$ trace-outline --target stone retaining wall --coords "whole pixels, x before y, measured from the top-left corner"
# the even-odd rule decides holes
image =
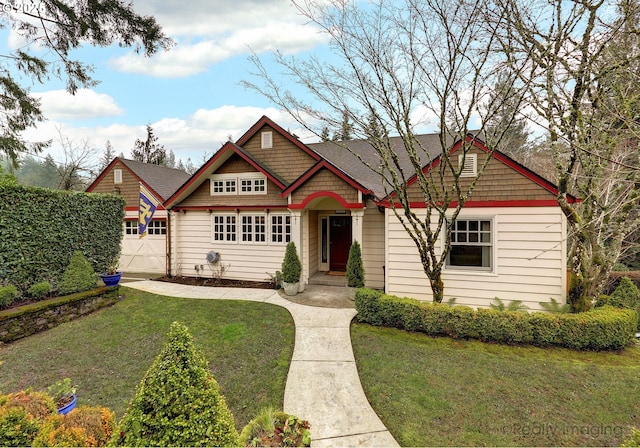
[[[22,307],[5,310],[0,312],[0,341],[6,343],[40,332],[91,313],[101,308],[112,305],[119,300],[119,287],[109,288],[103,287],[88,291],[29,304]]]

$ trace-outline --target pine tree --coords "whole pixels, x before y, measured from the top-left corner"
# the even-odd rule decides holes
[[[132,156],[134,160],[146,163],[167,166],[167,153],[165,148],[157,142],[158,138],[154,134],[153,128],[149,125],[146,126],[147,136],[145,141],[138,139],[134,142],[134,147],[132,151]]]

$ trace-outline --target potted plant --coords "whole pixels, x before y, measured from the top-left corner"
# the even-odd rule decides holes
[[[47,391],[54,401],[56,405],[58,414],[66,415],[69,412],[76,407],[77,399],[76,390],[76,386],[72,386],[70,378],[66,378],[48,387]]]
[[[365,283],[365,272],[364,270],[360,245],[358,241],[354,241],[350,248],[346,268],[347,290],[348,297],[352,300],[355,300],[355,289],[364,287]]]
[[[116,259],[109,264],[105,273],[100,274],[100,277],[106,286],[109,287],[118,285],[119,281],[120,281],[122,276],[122,272],[117,270],[118,266],[118,260]]]
[[[289,242],[286,247],[284,259],[282,265],[282,275],[284,291],[286,295],[293,296],[297,294],[299,290],[299,284],[302,268],[300,260],[297,253],[296,247],[294,242]]]

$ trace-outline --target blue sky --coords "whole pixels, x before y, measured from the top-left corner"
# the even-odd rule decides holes
[[[42,105],[47,121],[24,135],[31,140],[58,139],[58,129],[77,146],[87,142],[96,149],[96,160],[102,153],[108,139],[116,151],[128,157],[136,139],[146,137],[145,125],[151,124],[162,145],[174,151],[176,157],[185,160],[189,157],[197,165],[219,148],[229,134],[236,140],[262,115],[267,115],[286,128],[290,128],[304,138],[304,134],[287,114],[275,109],[266,98],[239,85],[241,79],[256,80],[249,75],[253,67],[247,58],[252,50],[260,56],[270,72],[277,76],[279,69],[270,64],[269,52],[275,49],[290,55],[303,56],[313,54],[328,56],[327,38],[303,19],[289,0],[195,0],[185,3],[172,0],[134,0],[134,7],[138,13],[154,15],[165,31],[177,43],[172,49],[150,58],[136,55],[132,49],[85,47],[74,53],[74,57],[95,66],[94,78],[101,82],[97,86],[82,90],[74,97],[65,92],[63,81],[52,79],[43,84],[32,84],[31,91],[42,99]],[[0,50],[3,54],[24,44],[11,30],[0,30]],[[59,161],[62,157],[58,143],[48,151]]]

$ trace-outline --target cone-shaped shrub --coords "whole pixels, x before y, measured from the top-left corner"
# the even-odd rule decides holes
[[[356,288],[360,288],[364,287],[365,281],[365,273],[362,260],[361,247],[358,241],[354,241],[350,247],[346,269],[346,274],[347,286]]]
[[[300,279],[302,268],[301,262],[298,256],[295,244],[294,242],[289,242],[286,247],[285,255],[283,261],[282,265],[282,269],[283,281],[287,283],[297,283]]]
[[[90,262],[86,258],[80,251],[75,251],[71,258],[69,265],[63,275],[61,281],[58,286],[60,293],[65,294],[86,291],[96,287],[97,277]]]
[[[137,388],[136,395],[128,407],[114,434],[111,444],[130,446],[238,446],[238,434],[234,426],[234,419],[220,391],[219,386],[209,370],[204,356],[195,349],[191,336],[184,325],[174,322],[171,327],[166,344]]]

